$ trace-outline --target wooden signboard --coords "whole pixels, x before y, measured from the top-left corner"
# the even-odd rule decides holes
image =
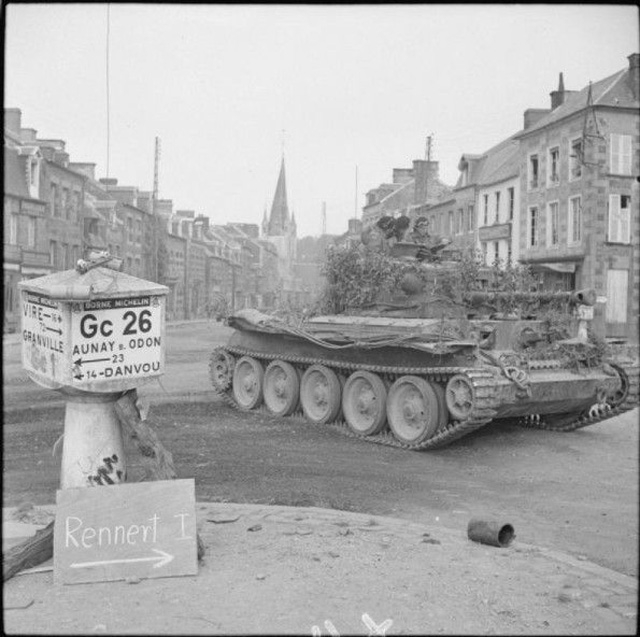
[[[54,536],[54,580],[56,584],[68,584],[120,580],[132,577],[143,579],[197,574],[197,554],[195,498],[194,479],[181,479],[89,488],[58,489]]]

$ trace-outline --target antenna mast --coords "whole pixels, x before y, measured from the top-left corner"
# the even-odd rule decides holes
[[[355,205],[354,216],[357,220],[358,216],[358,167],[356,164],[355,171]]]
[[[326,202],[323,201],[322,206],[322,235],[326,235]]]

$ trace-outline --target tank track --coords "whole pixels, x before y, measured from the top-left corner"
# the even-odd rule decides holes
[[[628,367],[624,369],[617,365],[611,365],[623,372],[626,377],[628,388],[627,392],[621,403],[614,407],[606,405],[601,406],[597,405],[588,410],[579,413],[558,415],[539,415],[535,414],[527,416],[518,420],[517,424],[523,427],[551,431],[569,432],[585,427],[590,426],[622,414],[633,409],[638,405],[639,375],[640,370],[638,366]]]
[[[452,421],[439,428],[431,438],[416,444],[404,443],[394,437],[387,424],[381,433],[367,436],[355,433],[342,418],[319,426],[329,426],[344,435],[376,444],[417,451],[431,450],[443,447],[460,438],[490,423],[496,413],[495,378],[493,374],[487,370],[461,367],[402,367],[344,363],[317,358],[288,355],[284,353],[277,356],[265,354],[238,347],[224,347],[215,349],[211,357],[210,372],[214,388],[228,405],[240,409],[232,396],[230,382],[226,388],[218,382],[218,387],[214,381],[214,357],[217,352],[226,352],[238,356],[251,356],[264,364],[272,360],[283,360],[295,366],[324,365],[332,369],[350,373],[357,370],[370,371],[384,377],[408,375],[417,375],[434,382],[444,382],[456,374],[464,374],[469,380],[475,391],[475,407],[464,421]],[[296,411],[291,415],[304,418],[303,411]],[[269,413],[264,406],[253,411]]]

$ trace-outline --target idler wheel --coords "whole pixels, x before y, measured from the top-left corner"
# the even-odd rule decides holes
[[[423,379],[416,376],[402,376],[395,381],[389,390],[387,401],[387,416],[390,427],[396,438],[402,442],[415,444],[431,438],[443,422],[443,413],[435,386]]]
[[[213,386],[217,391],[222,392],[226,391],[231,385],[233,377],[233,373],[235,364],[235,358],[222,347],[214,349],[210,357],[210,361],[209,365],[211,382]]]
[[[299,396],[299,379],[297,371],[290,363],[283,361],[275,360],[268,365],[265,371],[263,381],[263,391],[264,401],[266,406],[270,412],[277,416],[288,416],[295,410],[298,404]]]
[[[354,432],[360,435],[372,435],[381,431],[386,422],[386,404],[387,392],[383,381],[375,374],[365,371],[356,371],[350,375],[345,384],[342,397],[342,409],[348,425]]]
[[[475,406],[475,389],[470,379],[464,375],[455,375],[447,383],[445,394],[447,408],[454,419],[463,421],[469,418]]]
[[[341,404],[341,384],[336,374],[330,369],[322,365],[312,365],[305,372],[302,378],[300,389],[300,401],[306,418],[313,423],[322,424],[335,420],[340,410]]]
[[[232,388],[233,396],[239,408],[245,410],[250,410],[260,405],[263,398],[262,385],[264,373],[261,363],[252,357],[244,356],[238,360],[233,373],[233,384]]]

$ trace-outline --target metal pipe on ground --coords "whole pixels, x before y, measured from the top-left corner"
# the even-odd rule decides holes
[[[468,524],[467,534],[469,539],[476,542],[502,548],[509,546],[515,537],[513,525],[493,519],[472,518]]]

